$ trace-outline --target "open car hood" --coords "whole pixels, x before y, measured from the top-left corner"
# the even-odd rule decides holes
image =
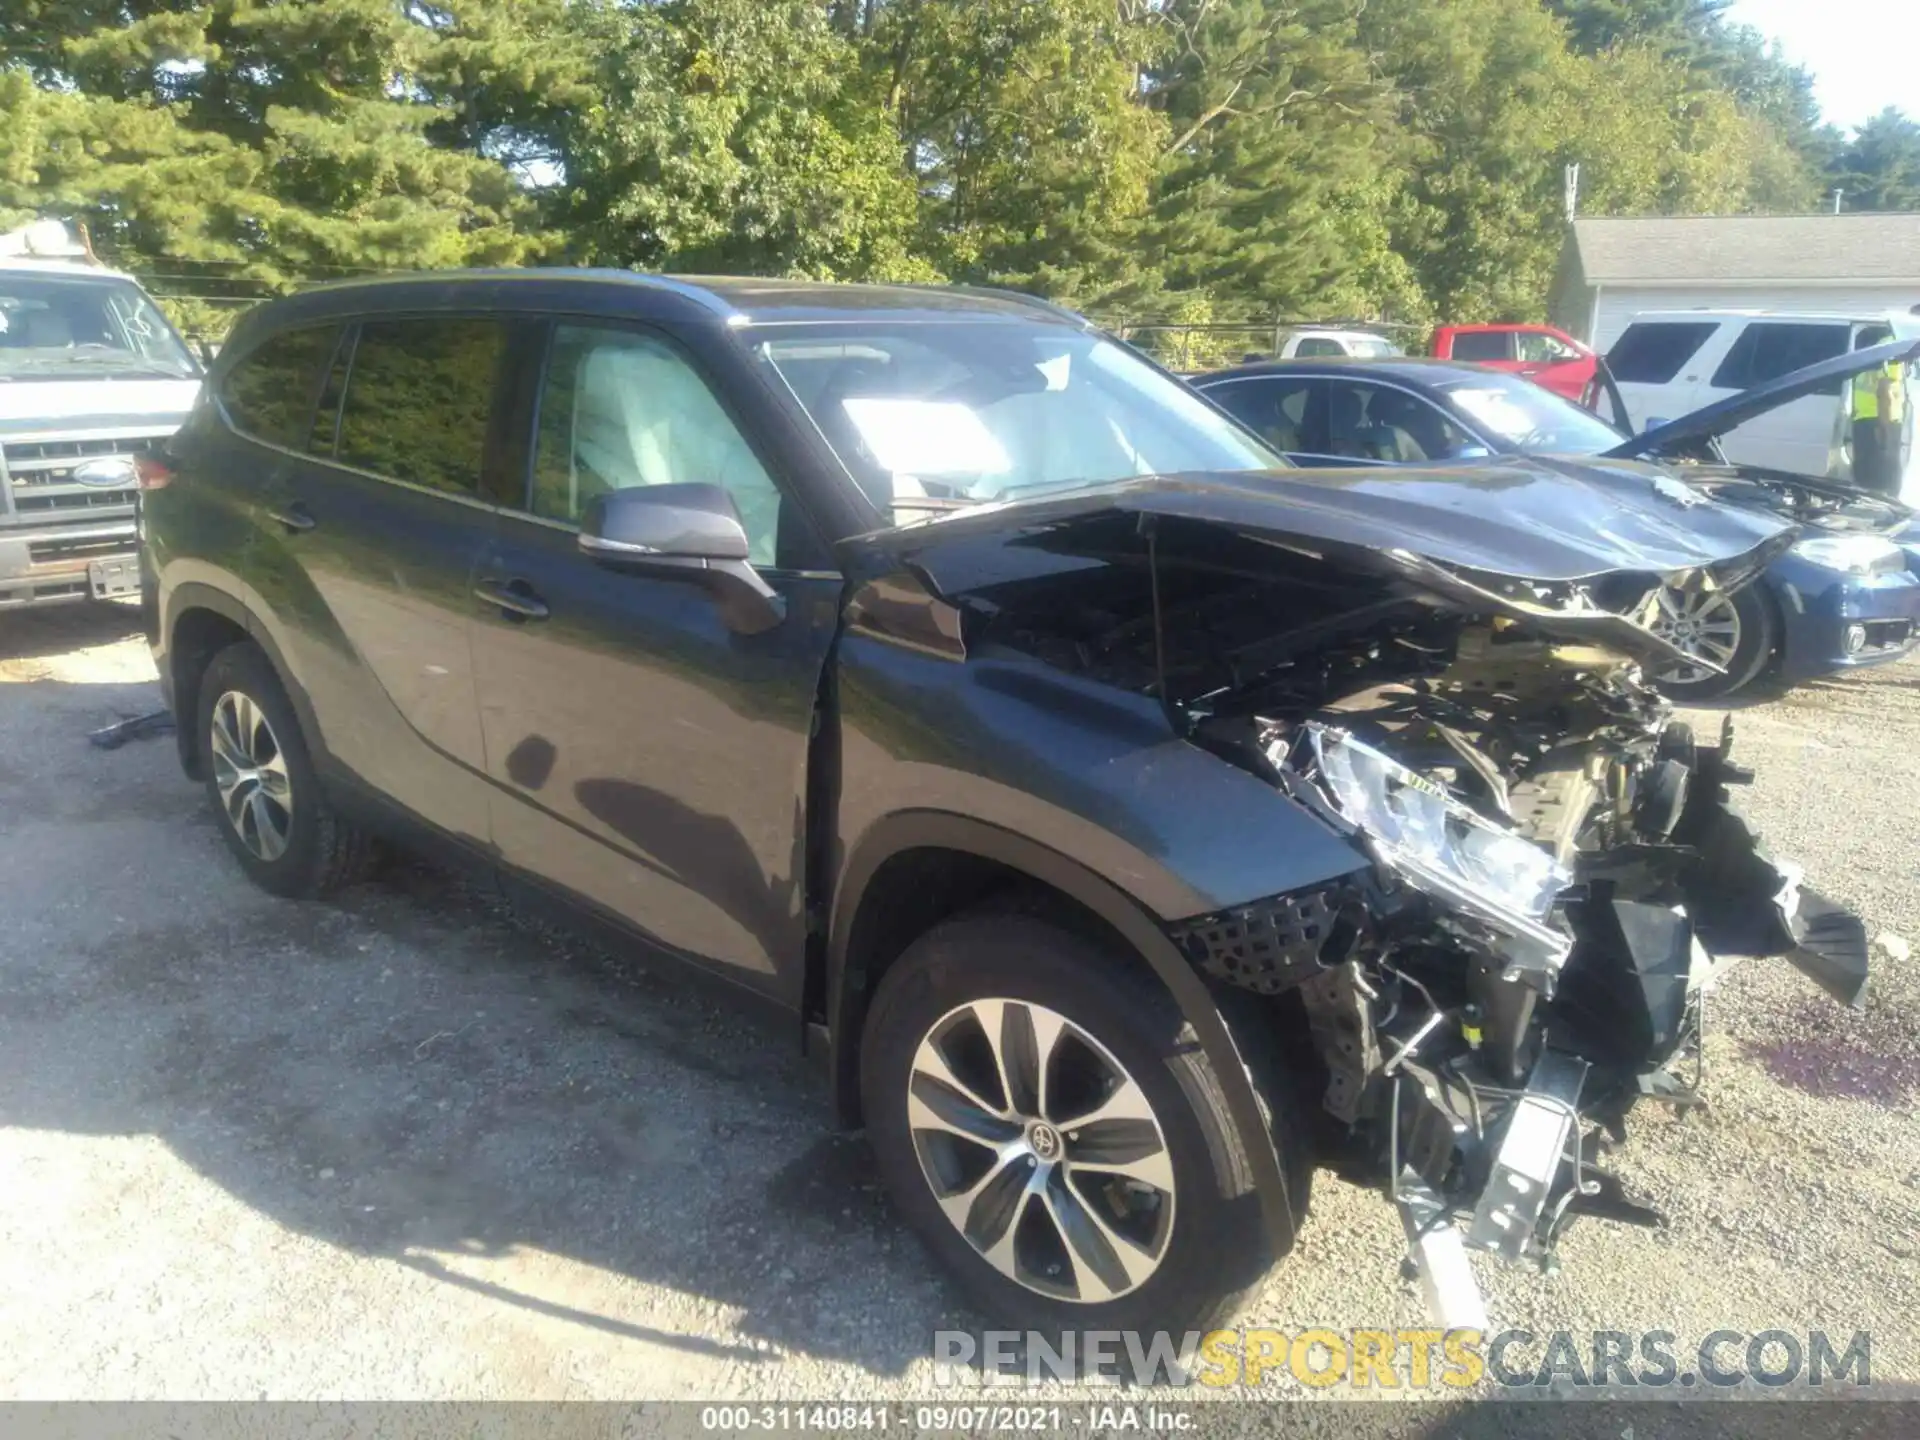
[[[1710,439],[1775,408],[1819,391],[1823,387],[1894,362],[1920,365],[1920,340],[1902,339],[1823,361],[1716,402],[1640,434],[1605,453],[1607,458],[1631,459],[1657,455],[1687,444]]]
[[[1152,477],[962,511],[848,541],[861,570],[887,560],[908,563],[950,599],[1051,571],[1155,552],[1223,565],[1302,565],[1323,560],[1394,580],[1403,588],[1448,606],[1523,618],[1567,637],[1608,644],[1645,658],[1672,659],[1677,652],[1631,617],[1655,584],[1738,588],[1790,545],[1799,531],[1773,515],[1716,503],[1654,469],[1624,464],[1563,469],[1519,461],[1462,468],[1259,472]]]

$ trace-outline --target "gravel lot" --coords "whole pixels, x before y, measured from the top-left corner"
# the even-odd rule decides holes
[[[72,610],[0,617],[0,1396],[15,1398],[858,1398],[933,1394],[933,1330],[976,1327],[878,1197],[861,1141],[838,1135],[792,1038],[631,964],[529,926],[437,874],[405,868],[330,905],[278,903],[243,882],[166,738],[97,752],[84,732],[157,703],[131,612]],[[1914,967],[1883,954],[1867,1010],[1842,1012],[1782,965],[1744,966],[1720,992],[1710,1115],[1642,1118],[1619,1167],[1670,1209],[1668,1231],[1579,1226],[1554,1277],[1484,1268],[1495,1323],[1550,1329],[1871,1331],[1875,1381],[1920,1379],[1920,985]],[[1802,860],[1811,883],[1862,910],[1876,936],[1920,938],[1920,663],[1818,686],[1739,712],[1740,756],[1762,773],[1747,803],[1775,851]],[[1246,1317],[1277,1328],[1421,1325],[1418,1298],[1398,1277],[1399,1224],[1379,1198],[1323,1176],[1300,1248]]]

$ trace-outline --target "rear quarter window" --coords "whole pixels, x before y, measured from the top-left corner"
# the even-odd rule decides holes
[[[310,431],[317,385],[322,367],[332,359],[339,332],[336,324],[296,328],[271,337],[234,364],[219,386],[219,401],[233,428],[252,438],[290,448],[303,447]]]
[[[1616,380],[1624,383],[1667,384],[1676,378],[1684,366],[1719,328],[1717,320],[1696,322],[1636,322],[1630,325],[1606,356],[1607,365]]]
[[[1450,358],[1473,362],[1504,361],[1512,358],[1512,335],[1504,332],[1460,332],[1451,338]]]

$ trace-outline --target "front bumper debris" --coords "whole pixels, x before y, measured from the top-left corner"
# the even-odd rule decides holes
[[[1467,1252],[1553,1269],[1558,1240],[1580,1215],[1650,1227],[1665,1221],[1602,1167],[1608,1146],[1624,1139],[1627,1112],[1648,1100],[1685,1110],[1703,1103],[1705,1014],[1714,984],[1730,965],[1751,958],[1784,958],[1842,1004],[1859,1004],[1868,979],[1866,930],[1858,918],[1803,885],[1797,868],[1771,860],[1729,793],[1751,776],[1730,760],[1731,724],[1711,747],[1680,727],[1660,731],[1628,792],[1603,775],[1594,783],[1615,816],[1632,815],[1634,829],[1568,848],[1562,889],[1549,917],[1560,940],[1558,963],[1538,964],[1539,951],[1498,926],[1465,927],[1475,916],[1414,870],[1376,857],[1376,867],[1304,891],[1187,922],[1175,934],[1197,968],[1221,983],[1298,1003],[1327,1078],[1320,1105],[1337,1128],[1336,1164],[1351,1178],[1380,1186],[1396,1206],[1408,1239],[1408,1268],[1440,1325],[1481,1326],[1486,1312]],[[1403,767],[1391,777],[1409,786],[1431,783]]]

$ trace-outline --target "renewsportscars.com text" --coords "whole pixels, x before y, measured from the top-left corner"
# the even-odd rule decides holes
[[[1537,1332],[1516,1328],[1485,1335],[1474,1330],[1408,1329],[1246,1329],[1207,1332],[1071,1331],[1052,1334],[1031,1331],[935,1332],[935,1382],[955,1386],[1039,1384],[1124,1378],[1132,1383],[1250,1389],[1466,1390],[1489,1385],[1503,1390],[1640,1389],[1710,1392],[1741,1386],[1863,1389],[1871,1385],[1871,1335],[1859,1330],[1839,1339],[1819,1330],[1714,1331],[1691,1342],[1667,1331]]]

